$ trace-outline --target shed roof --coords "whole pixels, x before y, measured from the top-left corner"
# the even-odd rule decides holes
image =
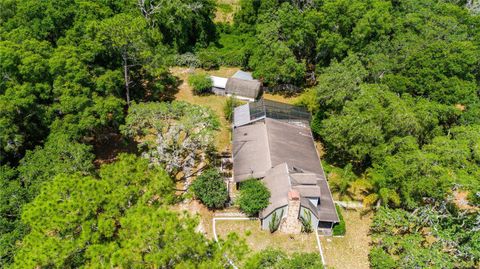
[[[216,88],[225,89],[228,79],[226,78],[214,76],[210,76],[210,77],[212,81],[212,86]]]
[[[243,71],[241,70],[239,70],[231,77],[236,78],[237,78],[245,80],[253,80],[253,78],[252,73]]]
[[[260,94],[261,88],[261,84],[259,81],[255,80],[247,80],[231,77],[233,78],[229,78],[226,84],[226,93],[228,94],[254,99],[258,98]]]

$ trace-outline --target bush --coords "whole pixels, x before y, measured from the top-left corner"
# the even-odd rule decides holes
[[[191,188],[197,198],[204,204],[209,208],[223,208],[228,198],[228,192],[225,184],[222,177],[217,169],[209,169],[204,172],[192,183]]]
[[[192,86],[193,90],[194,93],[198,95],[205,94],[211,92],[211,89],[213,85],[212,79],[206,74],[192,74],[194,75],[190,75],[188,81],[191,86]]]
[[[333,227],[333,235],[336,236],[341,236],[345,235],[346,231],[346,225],[342,215],[340,207],[337,205],[336,204],[336,209],[339,217],[340,223],[339,223]]]
[[[241,102],[233,96],[230,96],[227,100],[225,104],[223,109],[224,111],[225,117],[228,122],[232,122],[233,120],[233,115],[235,107],[241,105]]]
[[[278,230],[279,227],[284,213],[284,212],[283,208],[282,210],[279,217],[277,214],[277,212],[274,212],[272,216],[272,218],[269,224],[269,229],[271,233],[273,233]]]
[[[219,64],[218,59],[216,53],[213,53],[205,50],[198,53],[198,58],[200,62],[201,67],[207,70],[217,69],[219,68]]]
[[[254,179],[250,179],[240,184],[240,192],[238,202],[240,209],[248,215],[253,216],[263,209],[267,207],[269,203],[270,193],[267,187],[260,180]]]
[[[300,220],[302,224],[302,232],[306,233],[310,233],[314,231],[313,230],[311,218],[311,213],[309,210],[305,210],[305,217],[303,216],[300,217]]]

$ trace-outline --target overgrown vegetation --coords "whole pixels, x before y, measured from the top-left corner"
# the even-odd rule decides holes
[[[195,179],[191,186],[191,189],[197,198],[201,200],[203,204],[210,208],[223,208],[228,199],[228,193],[227,188],[222,176],[217,169],[212,168],[205,171]]]
[[[254,216],[263,209],[267,207],[269,203],[270,192],[266,186],[259,180],[253,178],[240,183],[240,189],[239,196],[236,202],[237,202],[241,210],[250,216]]]
[[[228,122],[233,122],[234,119],[233,119],[235,107],[237,107],[241,105],[241,102],[234,96],[229,96],[225,104],[223,109],[225,117]]]
[[[212,85],[212,79],[206,74],[191,74],[188,79],[188,83],[192,86],[193,92],[198,95],[201,95],[211,93]]]
[[[333,235],[336,236],[344,236],[346,232],[346,224],[342,214],[342,209],[339,207],[341,206],[336,205],[336,209],[339,219],[339,223],[334,226],[333,229]]]

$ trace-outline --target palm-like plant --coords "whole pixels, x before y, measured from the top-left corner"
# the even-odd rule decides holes
[[[329,175],[329,180],[330,186],[332,191],[337,193],[340,200],[347,197],[354,200],[355,194],[352,190],[352,184],[355,180],[355,175],[352,171],[352,167],[350,163],[344,167],[344,169],[338,174]]]

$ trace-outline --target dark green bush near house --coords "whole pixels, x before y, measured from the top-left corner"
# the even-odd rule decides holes
[[[336,208],[340,221],[340,223],[339,223],[333,227],[333,235],[336,236],[341,236],[345,235],[346,231],[346,225],[340,208],[337,204],[336,206]]]
[[[212,85],[212,81],[210,77],[208,75],[204,74],[192,74],[191,76],[190,74],[188,81],[191,86],[192,86],[194,94],[200,95],[209,93],[211,91]]]
[[[228,192],[225,184],[222,177],[217,169],[209,169],[196,178],[196,180],[192,183],[191,188],[197,198],[204,204],[209,208],[223,208],[228,198]]]
[[[235,107],[241,105],[241,102],[233,96],[230,96],[227,100],[225,104],[223,109],[225,117],[228,122],[232,122],[233,120],[233,115]]]
[[[239,205],[241,210],[249,216],[253,216],[263,209],[267,207],[269,203],[270,193],[268,189],[260,180],[256,179],[250,179],[241,183],[240,188],[240,193],[239,197],[237,201]]]

